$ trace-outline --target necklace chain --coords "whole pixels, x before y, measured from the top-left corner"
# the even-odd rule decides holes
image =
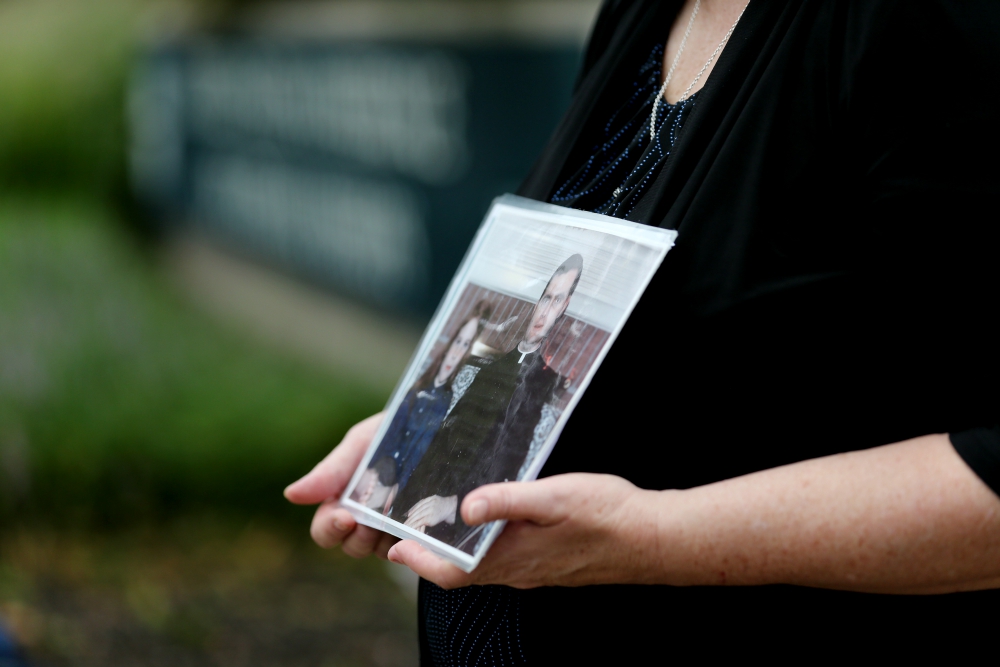
[[[665,76],[664,81],[654,101],[650,121],[650,142],[655,141],[655,128],[660,100],[664,97],[667,87],[671,81],[676,67],[685,48],[696,17],[700,11],[701,0],[696,0],[691,16],[688,22],[679,48]],[[687,99],[692,90],[722,50],[734,32],[746,8],[746,4],[737,18],[696,76],[678,100],[680,102]]]

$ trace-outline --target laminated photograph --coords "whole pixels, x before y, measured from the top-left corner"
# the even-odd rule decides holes
[[[473,570],[502,530],[503,521],[468,527],[461,518],[460,506],[466,494],[485,484],[536,479],[563,427],[676,237],[677,232],[506,195],[495,200],[387,407],[387,415],[341,501],[360,523],[419,543],[468,572]]]

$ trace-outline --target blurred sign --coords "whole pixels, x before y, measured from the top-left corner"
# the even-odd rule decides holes
[[[379,307],[416,316],[431,314],[493,197],[516,188],[567,106],[580,57],[577,46],[516,43],[433,45],[417,42],[321,43],[293,46],[288,42],[235,41],[219,39],[165,48],[148,56],[132,80],[129,103],[132,177],[139,196],[169,221],[193,225],[222,242]]]

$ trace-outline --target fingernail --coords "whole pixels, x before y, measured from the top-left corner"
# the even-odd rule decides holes
[[[341,519],[335,518],[333,522],[334,527],[339,531],[346,531],[348,528],[347,524]]]
[[[472,502],[469,507],[468,516],[470,523],[477,523],[483,521],[486,516],[488,508],[488,503],[484,500],[480,499]]]
[[[396,552],[395,548],[391,548],[387,554],[388,560],[396,564],[402,564],[402,560],[398,556]]]

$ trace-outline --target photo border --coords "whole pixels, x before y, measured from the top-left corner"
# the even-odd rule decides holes
[[[472,572],[501,532],[506,522],[498,521],[487,524],[487,532],[476,554],[472,555],[413,529],[349,498],[390,426],[391,419],[405,398],[408,389],[419,376],[422,361],[432,349],[467,284],[471,266],[497,219],[506,214],[530,218],[542,222],[610,234],[648,246],[659,253],[649,274],[644,276],[635,295],[586,373],[521,481],[530,481],[536,479],[573,411],[666,255],[673,246],[677,236],[675,231],[602,215],[539,202],[507,193],[495,199],[427,327],[405,371],[393,391],[385,409],[386,415],[342,496],[339,504],[349,511],[359,523],[404,539],[411,539],[466,572]]]

